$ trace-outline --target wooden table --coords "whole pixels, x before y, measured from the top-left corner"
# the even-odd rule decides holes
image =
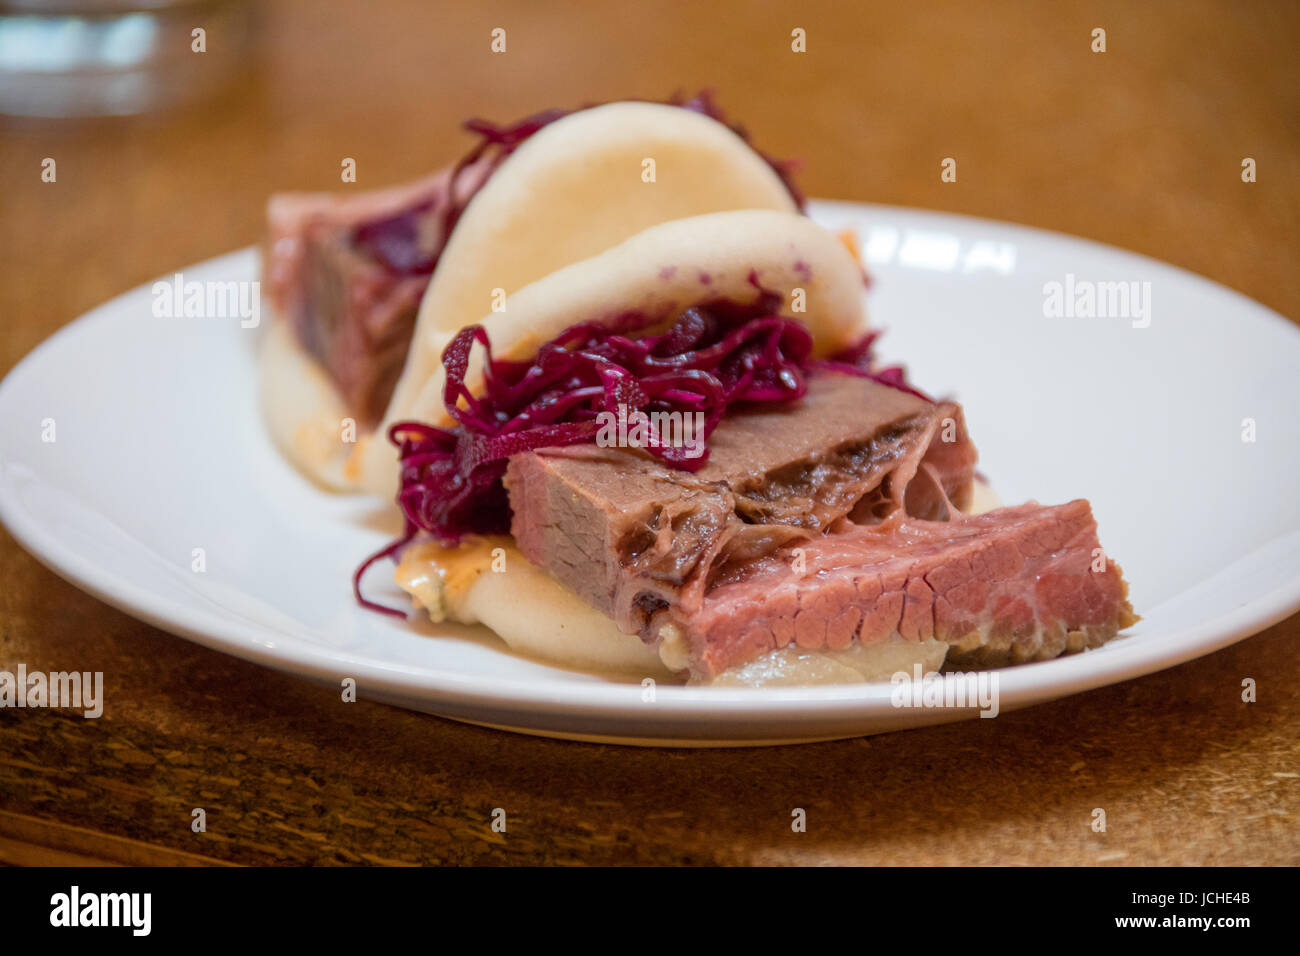
[[[771,153],[804,157],[808,193],[953,210],[1075,233],[1161,258],[1226,284],[1292,317],[1300,314],[1300,80],[1295,63],[1300,10],[1292,3],[932,4],[534,4],[518,1],[480,5],[272,3],[262,12],[262,53],[230,66],[230,84],[216,100],[139,120],[4,123],[0,153],[0,371],[89,307],[150,278],[258,239],[267,193],[284,188],[337,187],[340,157],[356,157],[362,186],[397,182],[447,162],[466,146],[455,125],[469,114],[509,119],[542,107],[711,86]],[[1300,616],[1232,648],[1167,672],[991,720],[824,745],[736,751],[637,750],[551,741],[486,730],[368,703],[339,707],[335,692],[191,645],[115,612],[47,572],[0,531],[0,667],[103,670],[109,709],[98,722],[56,711],[0,711],[0,862],[473,863],[1294,863],[1300,861]],[[959,182],[941,184],[937,167],[944,156],[959,158]],[[497,806],[509,812],[508,835],[493,834],[488,817]],[[489,30],[507,27],[507,54],[489,53]],[[791,807],[808,810],[808,833],[791,833]],[[40,182],[40,161],[57,157],[58,183]],[[1240,701],[1243,676],[1259,681],[1258,703]],[[790,53],[792,28],[807,29],[807,54]],[[190,832],[192,807],[207,809],[207,833]],[[1107,29],[1107,53],[1090,52],[1092,28]],[[1241,182],[1241,160],[1258,160],[1258,183]],[[1089,829],[1093,808],[1107,809],[1108,833]]]

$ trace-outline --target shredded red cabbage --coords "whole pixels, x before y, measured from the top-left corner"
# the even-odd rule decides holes
[[[774,314],[766,295],[759,305],[743,309],[719,306],[686,309],[672,327],[661,334],[634,339],[628,335],[647,322],[633,313],[608,324],[578,324],[541,347],[532,361],[494,360],[486,332],[480,325],[462,329],[442,354],[447,377],[443,403],[460,427],[448,430],[411,422],[394,425],[389,436],[399,446],[403,469],[398,502],[408,519],[443,542],[454,543],[465,533],[505,533],[510,525],[500,481],[508,456],[536,448],[575,444],[595,440],[600,412],[702,412],[706,440],[733,402],[789,401],[806,392],[805,371],[813,341],[801,324]],[[695,472],[706,462],[708,451],[692,459],[687,450],[655,439],[648,443],[647,451],[671,467]],[[483,396],[472,395],[464,381],[475,343],[485,350]]]
[[[703,413],[705,441],[734,402],[786,402],[805,395],[808,371],[824,368],[867,377],[930,400],[906,383],[902,367],[872,369],[871,349],[879,333],[874,332],[826,361],[811,361],[812,339],[805,326],[775,313],[778,297],[765,292],[753,306],[718,303],[686,309],[666,332],[634,339],[631,335],[649,324],[645,317],[631,312],[611,322],[577,324],[541,347],[533,360],[517,361],[493,358],[487,332],[479,325],[463,328],[444,350],[444,405],[458,424],[451,429],[410,421],[393,424],[387,436],[398,448],[402,471],[397,501],[405,521],[404,535],[365,561],[354,574],[354,594],[363,607],[399,616],[405,613],[367,600],[360,592],[361,576],[375,562],[396,557],[421,530],[446,544],[456,544],[464,534],[508,534],[511,512],[502,479],[509,456],[537,448],[578,444],[596,440],[600,413],[625,411]],[[645,450],[671,467],[694,472],[708,460],[707,444],[696,456],[653,435]],[[482,395],[472,395],[465,381],[475,344],[485,349]]]

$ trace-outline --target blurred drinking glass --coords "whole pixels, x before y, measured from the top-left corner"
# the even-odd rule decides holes
[[[22,116],[69,117],[136,114],[192,101],[212,92],[236,76],[251,54],[254,8],[247,0],[0,0],[0,112]]]

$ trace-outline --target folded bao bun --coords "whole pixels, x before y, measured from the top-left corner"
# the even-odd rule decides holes
[[[826,230],[797,213],[746,209],[685,218],[653,226],[596,257],[565,267],[529,284],[507,299],[506,310],[476,317],[488,334],[496,358],[525,359],[535,354],[538,347],[579,322],[600,322],[635,312],[657,323],[669,322],[690,306],[722,300],[750,305],[766,292],[782,296],[782,312],[798,318],[811,332],[818,356],[834,352],[861,334],[865,327],[861,269],[845,246]],[[408,361],[402,382],[375,440],[360,450],[360,473],[364,487],[378,494],[393,494],[399,467],[392,444],[378,439],[391,424],[409,419],[444,426],[453,424],[443,404],[444,371],[439,357],[455,329],[433,334],[419,326]],[[467,380],[472,390],[481,379],[481,352],[477,352]],[[804,312],[791,311],[795,299]],[[430,314],[422,311],[420,326]]]
[[[692,306],[724,301],[746,306],[771,293],[782,300],[777,312],[799,320],[812,335],[815,355],[825,357],[857,341],[866,329],[862,267],[842,241],[801,214],[784,183],[764,159],[722,123],[682,108],[642,103],[617,103],[572,114],[539,130],[512,153],[468,204],[442,252],[420,306],[402,372],[380,426],[352,444],[339,440],[339,423],[349,412],[323,368],[301,348],[285,321],[272,322],[262,352],[263,402],[272,433],[300,469],[331,487],[365,491],[391,500],[398,488],[399,454],[385,436],[392,424],[409,420],[450,428],[454,423],[444,407],[442,352],[458,331],[476,323],[486,329],[495,358],[528,359],[544,344],[578,323],[604,323],[636,313],[649,333],[665,327]],[[673,681],[684,669],[686,648],[671,639],[652,646],[630,633],[523,555],[511,537],[470,535],[456,548],[421,538],[404,548],[395,580],[433,620],[486,625],[514,651],[558,666]],[[918,664],[928,671],[942,665],[947,644],[896,638],[868,646],[806,652],[792,645],[715,677],[715,684],[767,685],[877,681]],[[466,380],[472,391],[482,388],[483,350],[475,348]],[[641,180],[644,159],[655,159],[655,182]]]
[[[534,355],[539,346],[580,321],[600,322],[633,312],[666,323],[692,305],[721,300],[749,304],[767,291],[782,296],[781,312],[795,316],[811,331],[818,355],[834,352],[860,336],[866,324],[861,267],[840,240],[805,217],[791,211],[741,210],[689,217],[652,226],[596,256],[552,272],[508,296],[505,310],[475,317],[488,333],[495,357],[519,359]],[[672,675],[657,652],[529,562],[507,538],[445,548],[432,541],[411,545],[398,568],[398,580],[435,619],[486,625],[517,652],[569,667],[669,679]],[[376,437],[361,453],[361,470],[370,491],[392,495],[399,467],[393,446],[377,437],[392,423],[410,419],[446,427],[453,424],[443,402],[442,349],[460,327],[427,329],[439,316],[427,311],[433,290],[425,300],[404,375],[420,387],[401,387]],[[831,656],[790,652],[763,663],[762,673],[730,676],[736,683],[791,683],[874,679],[895,671],[904,656],[908,667],[920,653],[927,668],[941,662],[944,646],[904,644]],[[488,573],[493,547],[506,556],[507,574]],[[481,352],[476,351],[467,380],[472,389],[482,381]],[[800,313],[791,308],[795,289],[802,290]]]
[[[599,254],[646,229],[671,220],[728,210],[757,209],[796,213],[796,205],[782,179],[754,149],[722,123],[694,111],[659,103],[621,102],[578,111],[546,125],[516,148],[470,201],[443,249],[421,304],[413,342],[384,422],[391,423],[419,407],[418,398],[439,366],[442,349],[456,331],[489,313],[498,290],[504,291],[510,312],[516,308],[515,294],[551,273]],[[330,488],[351,489],[359,484],[385,497],[394,493],[395,457],[379,431],[369,453],[341,438],[341,421],[351,414],[317,362],[304,351],[279,316],[265,342],[260,363],[264,412],[274,440],[299,469]],[[654,181],[642,178],[648,160],[654,161]]]
[[[633,312],[667,323],[691,305],[721,300],[749,304],[768,291],[783,297],[782,313],[798,318],[811,332],[818,355],[834,352],[859,337],[866,325],[861,267],[840,240],[802,215],[785,211],[743,210],[683,218],[649,228],[595,257],[570,265],[527,285],[508,298],[505,311],[478,317],[500,358],[529,358],[542,345],[579,321],[599,322]],[[681,648],[655,648],[630,634],[527,559],[509,538],[490,538],[447,548],[429,540],[415,543],[403,554],[396,580],[434,620],[486,625],[517,653],[566,667],[672,681]],[[770,656],[741,672],[725,674],[716,684],[777,685],[878,680],[918,662],[929,671],[942,664],[946,644],[901,641],[831,653],[788,650]],[[427,337],[420,329],[406,369],[420,368],[420,389],[407,389],[389,411],[384,425],[413,419],[446,427],[453,424],[443,402],[444,372],[439,355],[455,329]],[[371,490],[392,495],[399,465],[391,443],[375,440],[362,453],[362,471]],[[473,390],[482,381],[481,352],[477,351],[466,380]],[[491,573],[493,550],[505,560],[506,574]],[[791,308],[793,290],[802,289],[802,313]]]

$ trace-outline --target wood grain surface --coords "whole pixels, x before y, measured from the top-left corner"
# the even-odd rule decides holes
[[[0,372],[87,308],[148,279],[259,239],[266,196],[277,189],[336,187],[341,156],[356,157],[362,187],[415,177],[456,157],[467,145],[456,124],[469,115],[510,119],[547,106],[711,87],[769,152],[802,157],[808,194],[952,210],[1074,233],[1154,256],[1217,280],[1289,316],[1300,316],[1300,7],[1291,2],[1013,3],[269,3],[259,6],[258,50],[227,63],[229,82],[214,98],[149,117],[90,121],[0,120]],[[107,711],[98,721],[59,711],[0,711],[0,863],[740,863],[1271,864],[1300,862],[1300,617],[1244,643],[1168,672],[991,720],[836,743],[758,750],[639,750],[537,739],[463,725],[366,702],[342,705],[336,692],[194,646],[122,615],[62,582],[0,532],[0,668],[103,670]],[[507,54],[489,53],[489,30],[507,28]],[[958,158],[959,182],[939,182],[939,161]],[[58,183],[40,182],[42,158],[57,157]],[[507,834],[492,833],[489,814],[498,806],[508,813]],[[790,53],[792,28],[807,29],[808,53]],[[1107,29],[1107,53],[1089,51],[1092,28]],[[808,833],[790,831],[794,807],[808,810]],[[1241,702],[1242,678],[1258,681],[1258,703]],[[1258,183],[1241,182],[1241,160],[1257,159]],[[190,832],[192,808],[207,810],[207,833]],[[1108,813],[1106,834],[1089,829],[1096,807]]]

